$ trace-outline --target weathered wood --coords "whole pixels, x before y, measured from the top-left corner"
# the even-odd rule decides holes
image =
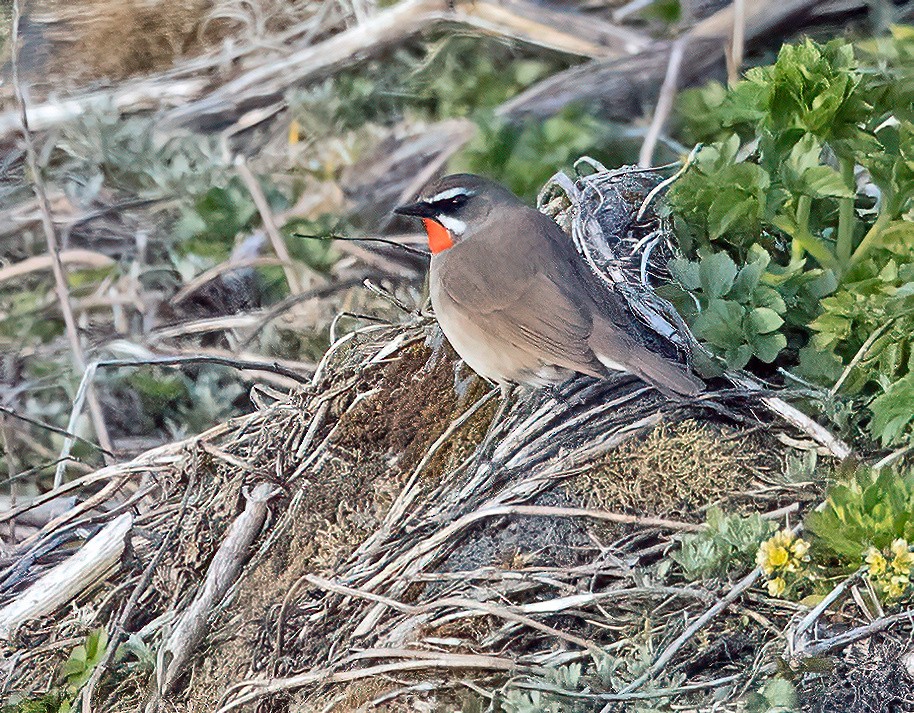
[[[220,547],[210,563],[204,583],[191,603],[184,611],[178,623],[163,646],[159,659],[160,666],[157,672],[160,692],[166,693],[183,677],[188,660],[205,635],[211,613],[237,579],[250,554],[251,547],[262,527],[268,511],[268,503],[273,495],[274,487],[269,483],[261,483],[255,487],[248,497],[245,509],[231,524]]]
[[[9,639],[19,627],[28,621],[52,612],[107,576],[118,567],[125,547],[126,538],[133,525],[133,516],[126,512],[105,526],[72,556],[45,574],[0,610],[0,639]]]
[[[584,103],[595,106],[604,116],[626,120],[643,113],[648,105],[654,102],[668,65],[673,41],[657,43],[634,55],[619,59],[597,60],[549,77],[511,99],[499,108],[499,114],[513,119],[528,116],[547,117],[557,113],[570,104]],[[723,60],[733,25],[733,6],[720,11],[698,24],[685,35],[679,86],[685,86],[706,79],[709,68]],[[777,4],[766,0],[748,0],[745,4],[745,41],[751,42],[769,34],[782,24],[794,33],[802,24],[801,19],[826,3],[822,0],[786,0]]]
[[[557,10],[549,10],[526,0],[460,1],[452,10],[446,0],[404,0],[362,23],[333,35],[321,42],[294,50],[284,57],[270,56],[219,87],[210,76],[175,77],[176,72],[122,84],[116,89],[76,95],[28,107],[28,120],[32,131],[44,131],[94,111],[112,109],[121,113],[164,112],[164,120],[179,124],[231,124],[242,112],[268,105],[281,98],[289,88],[314,80],[369,57],[388,47],[442,24],[459,24],[481,33],[505,37],[566,53],[588,57],[621,57],[648,46],[649,40],[636,32],[599,19]],[[19,131],[20,119],[16,111],[0,112],[0,141],[9,140]]]

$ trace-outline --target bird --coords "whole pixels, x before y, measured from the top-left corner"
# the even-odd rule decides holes
[[[695,397],[705,386],[683,361],[674,344],[640,322],[622,296],[594,275],[576,250],[570,237],[548,216],[531,207],[498,182],[473,174],[461,173],[444,176],[427,187],[414,202],[395,207],[395,214],[421,218],[427,233],[430,252],[429,290],[434,314],[447,340],[465,363],[479,375],[504,387],[519,384],[537,387],[561,383],[576,373],[603,379],[618,371],[633,374],[670,397]]]

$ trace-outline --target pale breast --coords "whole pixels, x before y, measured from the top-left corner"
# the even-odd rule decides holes
[[[475,320],[459,305],[451,299],[436,280],[430,280],[430,294],[433,308],[438,322],[451,345],[469,367],[478,374],[497,383],[519,383],[535,385],[542,385],[560,382],[572,374],[569,370],[547,364],[528,351],[517,347],[480,327],[479,320]]]

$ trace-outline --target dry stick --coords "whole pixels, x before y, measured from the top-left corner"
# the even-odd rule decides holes
[[[96,688],[101,677],[116,655],[119,645],[126,637],[125,625],[136,607],[140,597],[147,589],[158,566],[165,554],[170,549],[171,543],[180,528],[186,513],[194,485],[192,480],[187,486],[180,506],[180,510],[175,520],[133,591],[119,617],[114,629],[110,634],[109,643],[103,658],[94,669],[89,680],[83,688],[81,698],[82,713],[92,713],[92,699]]]
[[[450,11],[448,0],[405,0],[378,13],[366,21],[330,37],[322,42],[295,51],[283,58],[269,61],[246,72],[199,99],[182,105],[166,114],[166,120],[180,122],[229,112],[242,103],[263,103],[272,97],[282,95],[288,87],[331,72],[443,23],[450,22],[478,27],[489,34],[518,38],[524,41],[575,54],[591,52],[590,47],[582,47],[581,27],[596,27],[602,31],[600,56],[623,56],[647,46],[648,39],[628,29],[572,14],[564,16],[563,26],[568,27],[576,18],[580,25],[574,33],[558,31],[558,24],[553,20],[548,38],[541,31],[546,22],[537,23],[536,31],[520,33],[517,28],[530,26],[529,21],[502,7],[500,21],[494,22],[485,16],[487,9],[499,6],[482,0],[457,3],[456,12]],[[514,5],[543,16],[545,11],[531,3],[525,2]]]
[[[113,91],[90,92],[33,106],[29,110],[29,120],[36,131],[48,130],[100,108],[112,107],[121,114],[169,110],[172,120],[187,121],[201,114],[226,113],[264,93],[282,95],[292,84],[299,84],[372,55],[390,44],[395,44],[442,22],[475,22],[474,6],[496,4],[479,2],[462,6],[459,14],[448,13],[446,0],[407,0],[379,13],[366,21],[310,46],[307,38],[303,47],[280,59],[267,55],[267,59],[222,87],[212,90],[213,64],[223,65],[223,57],[264,56],[261,45],[182,64],[186,77],[174,72],[123,84]],[[580,25],[593,28],[593,33],[600,36],[600,56],[623,56],[633,48],[646,46],[650,39],[625,28],[600,22],[589,16],[572,15]],[[520,39],[566,52],[579,52],[582,48],[581,33],[569,32],[548,38],[560,44],[543,43],[534,31]],[[15,112],[0,113],[0,140],[9,138],[20,126]],[[508,37],[516,37],[518,23],[509,19],[487,24],[486,31]],[[528,7],[543,14],[540,6],[524,3]]]
[[[893,324],[894,320],[889,320],[878,327],[871,333],[855,354],[833,386],[829,391],[829,397],[834,398],[840,390],[842,386],[853,370],[867,354],[869,350],[878,338]]]
[[[867,567],[862,567],[846,578],[835,587],[799,622],[791,638],[795,654],[803,655],[808,647],[801,640],[803,636],[833,602],[837,600],[845,591],[851,585],[866,571]]]
[[[689,39],[689,35],[684,35],[674,42],[671,49],[666,74],[660,92],[652,121],[640,151],[638,165],[645,168],[651,166],[657,142],[672,109],[677,90],[678,80],[685,47]]]
[[[559,630],[541,623],[530,617],[514,612],[509,609],[486,602],[480,602],[472,599],[460,598],[446,598],[420,606],[420,614],[441,608],[460,607],[475,611],[479,614],[486,614],[517,623],[576,645],[595,656],[603,655],[603,650],[594,643],[582,638]]]
[[[36,272],[53,269],[55,259],[50,255],[38,255],[14,263],[0,269],[0,282],[9,281]],[[94,269],[110,267],[115,264],[114,260],[103,254],[85,249],[66,249],[58,252],[58,259],[63,264],[72,265],[70,264],[81,265]]]
[[[864,626],[858,627],[829,638],[814,643],[806,649],[805,654],[811,657],[820,656],[885,630],[897,622],[906,620],[910,623],[914,623],[914,610],[909,610],[878,619]]]
[[[398,611],[413,615],[421,614],[443,608],[463,608],[473,610],[478,614],[487,614],[524,625],[530,628],[574,644],[596,655],[602,654],[602,650],[592,642],[556,629],[508,608],[464,598],[448,597],[417,606],[406,604],[390,598],[335,583],[313,575],[308,575],[304,578],[314,586],[348,596],[365,599],[389,606]]]
[[[342,291],[360,285],[368,274],[366,271],[344,279],[337,279],[333,283],[309,290],[296,295],[290,295],[258,315],[259,319],[251,332],[239,345],[236,351],[240,352],[252,344],[270,322],[296,305],[309,299],[326,297],[336,292]]]
[[[542,508],[544,514],[562,515],[563,508],[555,508],[527,506],[497,505],[483,507],[459,518],[427,538],[419,542],[407,551],[396,558],[364,584],[364,589],[370,591],[376,588],[391,576],[411,566],[422,565],[423,558],[452,536],[480,520],[488,518],[512,514],[516,508],[529,508],[539,514]],[[356,628],[354,636],[362,635],[369,629],[378,613],[377,606],[370,615],[366,616],[362,623]],[[667,526],[673,522],[650,518],[641,518],[639,522],[650,521],[651,526]],[[679,529],[696,527],[690,523],[675,523]],[[623,522],[631,522],[631,516],[620,516]],[[611,513],[605,513],[611,517],[616,517]],[[602,519],[610,519],[602,515]],[[600,511],[585,511],[584,513]],[[664,521],[666,525],[659,524]]]
[[[0,405],[0,413],[12,418],[37,427],[46,431],[67,437],[71,437],[80,442],[96,450],[103,450],[97,443],[61,428],[44,422],[17,412],[5,406]]]
[[[619,693],[630,693],[661,672],[682,647],[699,631],[715,617],[722,612],[741,596],[744,592],[753,586],[762,573],[761,568],[756,568],[735,585],[727,595],[710,608],[683,631],[681,635],[669,645],[643,674],[622,689]],[[611,703],[602,709],[600,713],[608,713],[613,708]]]
[[[107,483],[103,488],[85,500],[80,502],[72,508],[46,524],[41,530],[25,539],[20,543],[21,547],[30,546],[42,536],[48,535],[68,522],[106,501],[121,489],[127,481],[127,475],[121,475]]]
[[[131,514],[123,514],[104,527],[74,554],[45,574],[0,610],[0,639],[9,639],[21,625],[30,620],[52,612],[107,575],[119,562],[125,547],[125,541],[134,521]]]
[[[196,446],[199,442],[213,439],[230,431],[235,426],[222,422],[202,433],[183,440],[166,444],[146,451],[127,463],[117,464],[102,468],[75,479],[32,499],[28,503],[21,505],[6,513],[0,513],[0,523],[5,522],[12,518],[81,488],[91,486],[97,483],[146,472],[152,468],[161,468],[180,461],[182,453]],[[58,527],[65,521],[55,521],[53,527]]]
[[[623,118],[629,120],[633,104],[639,105],[644,94],[653,95],[653,89],[661,79],[668,59],[669,43],[657,42],[637,54],[614,61],[596,60],[547,77],[501,105],[496,111],[499,115],[515,118],[531,114],[544,118],[554,115],[570,104],[597,101],[608,118]],[[687,33],[691,44],[682,65],[686,81],[705,81],[707,68],[720,60],[724,44],[731,34],[733,26],[733,8],[728,6],[693,26]],[[763,36],[774,27],[811,8],[825,4],[825,0],[783,0],[775,4],[768,0],[746,0],[746,39],[751,40]]]
[[[90,388],[92,388],[98,363],[94,362],[85,368],[74,400],[66,430],[70,433],[76,432],[79,417],[82,412],[84,402]],[[75,442],[74,436],[67,436],[64,440],[58,459],[53,484],[54,489],[60,487],[63,482],[72,447]]]
[[[15,460],[11,448],[6,419],[2,412],[0,412],[0,436],[2,436],[2,443],[6,461],[7,462],[8,480],[10,489],[9,504],[9,509],[15,509],[18,492],[18,484]],[[13,516],[9,521],[9,536],[11,545],[14,545],[16,541],[16,520]]]
[[[704,524],[698,524],[653,517],[643,517],[591,509],[549,506],[521,505],[505,505],[489,510],[496,510],[505,515],[519,515],[553,517],[583,517],[623,524],[629,524],[644,527],[653,527],[686,532],[702,532],[708,527]]]
[[[913,450],[914,450],[914,444],[909,444],[898,449],[888,454],[873,465],[873,468],[880,469],[890,465],[900,458]]]
[[[10,63],[14,93],[18,107],[21,132],[25,144],[27,165],[32,177],[33,188],[39,204],[43,228],[49,254],[52,258],[52,268],[57,298],[63,317],[75,365],[80,372],[86,370],[86,362],[71,304],[49,201],[41,175],[36,151],[29,127],[26,109],[26,101],[18,76],[18,32],[20,17],[19,0],[13,0],[13,16],[10,40]],[[94,388],[90,386],[87,396],[90,414],[98,440],[105,452],[111,453],[113,449],[99,400]],[[110,459],[105,455],[105,460],[110,463]]]
[[[735,84],[738,80],[744,57],[746,16],[745,7],[745,0],[733,0],[733,26],[730,53],[728,53],[728,81],[731,86]]]
[[[385,518],[382,530],[389,530],[404,514],[419,492],[414,486],[421,474],[438,451],[449,439],[458,430],[495,396],[497,390],[493,389],[484,394],[458,417],[452,421],[442,433],[427,450],[418,464]]]
[[[565,697],[601,701],[622,702],[636,700],[648,700],[663,697],[677,696],[686,693],[711,688],[715,688],[735,681],[742,677],[742,672],[709,681],[704,681],[668,688],[655,689],[644,692],[635,692],[626,694],[610,693],[589,693],[565,690],[548,684],[520,681],[513,683],[516,687],[524,689],[544,691]]]
[[[827,429],[806,414],[777,396],[764,396],[760,400],[770,411],[782,417],[785,421],[804,433],[815,442],[827,450],[838,460],[842,460],[850,456],[852,452],[851,448]],[[732,372],[728,372],[724,375],[735,385],[748,390],[757,392],[763,390],[762,385],[749,375]]]
[[[414,660],[410,660],[345,671],[335,672],[330,669],[320,669],[288,678],[259,681],[249,681],[241,685],[253,689],[225,703],[216,713],[227,713],[245,704],[271,694],[297,689],[313,683],[343,683],[372,677],[409,671],[420,671],[426,669],[475,669],[511,672],[519,667],[513,660],[490,656],[463,654],[433,654]],[[415,652],[415,654],[426,654],[430,652]]]
[[[270,239],[273,249],[281,263],[291,294],[297,295],[303,292],[301,283],[295,269],[295,265],[290,256],[284,239],[277,226],[271,209],[260,185],[248,167],[243,157],[239,155],[235,160],[236,170],[252,197],[261,219],[265,230]]]
[[[274,493],[274,486],[269,483],[259,483],[248,496],[246,508],[231,524],[208,569],[205,581],[192,602],[185,610],[174,630],[162,647],[157,668],[157,683],[160,693],[168,693],[183,674],[188,660],[205,634],[211,611],[219,603],[236,579],[249,554],[250,548],[260,531],[266,518],[269,501]]]
[[[160,356],[143,359],[124,359],[100,361],[95,364],[100,368],[154,366],[178,366],[186,364],[210,364],[228,367],[243,371],[262,371],[275,373],[301,383],[310,382],[311,374],[305,375],[288,368],[274,361],[262,361],[225,357],[214,355],[198,355],[190,356],[176,355],[174,356]]]

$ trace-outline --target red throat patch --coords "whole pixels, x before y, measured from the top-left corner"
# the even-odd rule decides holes
[[[427,232],[429,246],[432,253],[436,254],[453,247],[454,242],[448,230],[439,223],[429,218],[422,218]]]

